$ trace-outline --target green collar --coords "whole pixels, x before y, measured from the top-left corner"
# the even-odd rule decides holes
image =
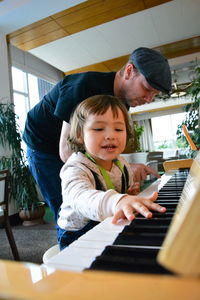
[[[107,189],[112,189],[116,190],[116,188],[112,182],[110,177],[107,171],[102,167],[98,165],[93,157],[87,152],[85,152],[84,155],[89,159],[96,164],[100,171],[103,177],[106,184]],[[114,164],[120,169],[124,178],[125,184],[125,190],[127,190],[127,182],[126,177],[124,171],[124,167],[122,163],[117,159],[113,160]]]

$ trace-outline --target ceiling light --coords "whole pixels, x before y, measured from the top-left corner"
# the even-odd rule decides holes
[[[173,98],[181,97],[186,95],[186,92],[184,91],[176,91],[174,92],[169,96]]]

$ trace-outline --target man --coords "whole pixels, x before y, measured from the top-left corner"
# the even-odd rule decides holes
[[[155,95],[161,91],[167,93],[171,91],[171,74],[168,62],[159,52],[146,48],[142,47],[134,50],[127,63],[122,69],[117,72],[102,73],[100,72],[90,72],[68,75],[61,81],[28,113],[23,138],[27,145],[27,155],[30,169],[40,189],[45,201],[52,209],[56,221],[59,208],[62,202],[61,190],[61,186],[59,174],[61,167],[71,154],[67,146],[67,138],[70,128],[69,122],[72,112],[79,103],[90,96],[101,94],[113,95],[122,98],[128,108],[146,103],[150,103]],[[148,174],[153,174],[158,177],[159,175],[152,169],[144,165],[138,164],[134,164],[132,167],[134,171],[134,181],[144,180]]]

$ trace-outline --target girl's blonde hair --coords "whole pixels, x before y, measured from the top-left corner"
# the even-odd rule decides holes
[[[84,125],[89,115],[93,114],[100,115],[104,114],[110,107],[114,117],[118,117],[118,108],[122,111],[124,118],[126,127],[127,139],[128,143],[129,138],[133,136],[132,128],[130,124],[130,121],[127,109],[123,103],[122,100],[117,97],[112,96],[108,95],[97,95],[88,98],[80,103],[76,108],[72,116],[70,121],[71,125],[70,134],[68,138],[68,143],[72,151],[78,152],[79,151],[84,151],[84,145],[81,141],[80,137],[84,136],[83,135],[83,131]]]

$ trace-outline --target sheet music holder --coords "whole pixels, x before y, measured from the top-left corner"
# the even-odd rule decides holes
[[[198,276],[200,275],[200,152],[199,152],[192,165],[186,182],[180,200],[166,236],[161,249],[157,257],[158,262],[166,268],[181,275]]]

